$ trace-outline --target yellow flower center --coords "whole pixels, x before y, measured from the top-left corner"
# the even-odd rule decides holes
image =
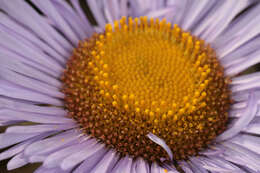
[[[161,157],[168,158],[165,151],[146,136],[149,132],[165,140],[166,144],[170,147],[176,160],[185,159],[189,156],[196,154],[205,147],[219,134],[225,129],[228,116],[228,112],[231,101],[228,86],[228,79],[224,76],[223,69],[217,60],[215,51],[201,40],[187,32],[182,31],[177,25],[173,26],[165,20],[160,21],[143,17],[133,19],[124,17],[119,21],[115,21],[113,25],[106,25],[105,32],[100,34],[94,34],[91,38],[79,43],[68,63],[62,79],[65,96],[65,104],[70,116],[74,118],[80,125],[84,132],[98,139],[109,147],[113,148],[121,154],[144,158],[149,161],[159,161]]]

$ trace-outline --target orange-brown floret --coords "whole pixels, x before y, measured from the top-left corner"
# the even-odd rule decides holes
[[[158,161],[162,158],[168,158],[167,154],[161,147],[150,140],[146,135],[150,132],[163,139],[171,149],[176,160],[185,159],[189,156],[196,155],[202,148],[206,147],[218,134],[222,133],[226,127],[231,100],[228,85],[229,79],[224,76],[223,68],[218,61],[214,50],[203,41],[180,29],[177,25],[173,26],[165,20],[160,21],[156,19],[143,17],[133,19],[124,17],[119,21],[115,21],[113,25],[107,24],[104,33],[96,34],[80,43],[67,63],[67,67],[61,79],[64,84],[62,90],[65,94],[65,105],[71,117],[75,119],[86,134],[91,135],[123,155],[129,155],[135,157],[141,157],[149,161]]]

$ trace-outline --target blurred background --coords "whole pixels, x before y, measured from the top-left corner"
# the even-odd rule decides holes
[[[0,161],[0,173],[32,173],[41,165],[40,163],[27,165],[21,168],[16,169],[11,171],[7,171],[6,166],[9,160],[3,160],[5,161]],[[92,24],[95,25],[96,23],[94,19],[92,14],[91,13],[86,2],[86,0],[80,0],[81,7],[84,9],[86,15]],[[260,70],[260,65],[258,64],[243,72],[245,74]],[[24,0],[28,3],[37,11],[41,14],[42,14],[40,10],[35,7],[30,1],[31,0]],[[240,13],[241,14],[245,12],[246,11],[251,8],[258,3],[260,3],[260,1],[256,1],[253,5],[249,7]],[[7,127],[0,127],[0,133],[4,132]],[[244,0],[238,0],[237,3],[238,3]],[[0,150],[0,154],[3,151],[5,150]],[[70,1],[68,0],[63,0],[68,2]],[[1,9],[0,11],[1,13]]]

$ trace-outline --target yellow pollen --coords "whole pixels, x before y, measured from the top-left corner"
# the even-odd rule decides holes
[[[206,43],[188,32],[184,32],[178,25],[169,23],[165,19],[161,20],[145,17],[138,18],[124,17],[120,20],[105,26],[105,33],[96,34],[84,41],[80,42],[72,57],[67,64],[67,68],[62,77],[66,107],[70,115],[79,123],[86,133],[96,137],[108,146],[114,148],[123,155],[128,154],[138,157],[142,157],[150,161],[159,161],[161,157],[168,157],[164,150],[146,137],[149,131],[165,140],[166,144],[172,149],[176,160],[185,159],[189,156],[196,154],[226,128],[227,114],[231,102],[227,79],[224,75],[222,67],[218,61],[215,51]]]

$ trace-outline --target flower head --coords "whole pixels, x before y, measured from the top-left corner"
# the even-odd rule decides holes
[[[70,4],[64,1],[47,0],[41,1],[31,0],[40,13],[25,2],[1,0],[0,9],[4,11],[0,17],[0,125],[9,126],[4,133],[0,134],[0,148],[11,147],[0,154],[0,160],[11,158],[6,167],[11,170],[29,163],[40,162],[44,164],[35,172],[89,172],[93,173],[132,172],[150,173],[171,172],[260,172],[260,159],[258,105],[258,88],[259,72],[243,75],[243,71],[258,63],[258,29],[260,16],[257,12],[260,6],[252,1],[198,1],[156,0],[146,1],[142,0],[101,1],[87,0],[86,3],[98,25],[91,24],[82,9],[79,1],[71,0]]]

